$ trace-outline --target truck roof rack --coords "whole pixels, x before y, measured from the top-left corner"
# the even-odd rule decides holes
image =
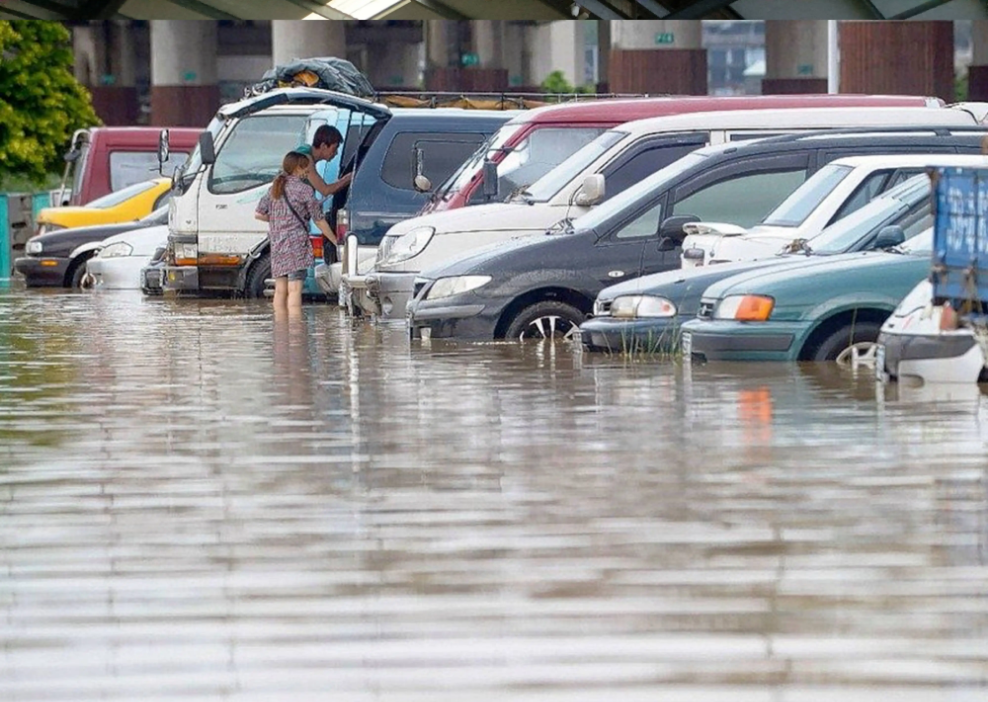
[[[475,92],[411,91],[378,91],[370,99],[390,107],[412,107],[431,108],[454,107],[477,109],[511,110],[528,109],[554,104],[605,99],[632,99],[656,97],[668,97],[668,95],[604,93],[549,93],[527,92]]]

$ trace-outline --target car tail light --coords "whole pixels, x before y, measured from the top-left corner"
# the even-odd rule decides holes
[[[317,236],[310,236],[314,257],[318,260],[323,258],[324,237],[321,234]]]

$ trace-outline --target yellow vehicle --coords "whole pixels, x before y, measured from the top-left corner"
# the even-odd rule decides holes
[[[129,186],[100,197],[83,206],[50,207],[42,209],[37,216],[37,234],[42,234],[60,229],[94,225],[134,221],[146,216],[159,207],[166,203],[171,193],[171,180],[166,178],[157,178]]]

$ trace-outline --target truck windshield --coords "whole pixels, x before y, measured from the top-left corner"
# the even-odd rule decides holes
[[[68,178],[72,181],[71,196],[73,199],[77,199],[81,194],[84,179],[82,174],[86,172],[85,164],[89,157],[90,149],[90,138],[89,133],[80,131],[77,135],[76,142],[72,144],[71,149],[78,151],[78,157],[70,164]]]
[[[183,177],[194,174],[201,168],[202,164],[199,144],[197,143],[190,155],[183,165],[179,166],[178,173]],[[224,120],[217,116],[211,120],[206,129],[212,136],[215,143],[224,124]]]
[[[227,138],[218,146],[216,160],[212,167],[209,182],[209,192],[221,194],[237,193],[270,183],[280,170],[285,155],[303,140],[307,114],[277,114],[273,115],[252,115],[238,121]]]
[[[546,202],[556,195],[559,191],[585,170],[590,165],[617,143],[628,137],[628,132],[616,130],[611,130],[601,134],[578,150],[559,162],[555,167],[545,173],[543,177],[526,189],[529,201]]]

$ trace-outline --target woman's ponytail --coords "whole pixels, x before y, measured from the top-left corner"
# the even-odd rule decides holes
[[[285,184],[288,175],[282,170],[275,178],[272,185],[270,193],[272,199],[277,200],[281,198],[284,192]]]

